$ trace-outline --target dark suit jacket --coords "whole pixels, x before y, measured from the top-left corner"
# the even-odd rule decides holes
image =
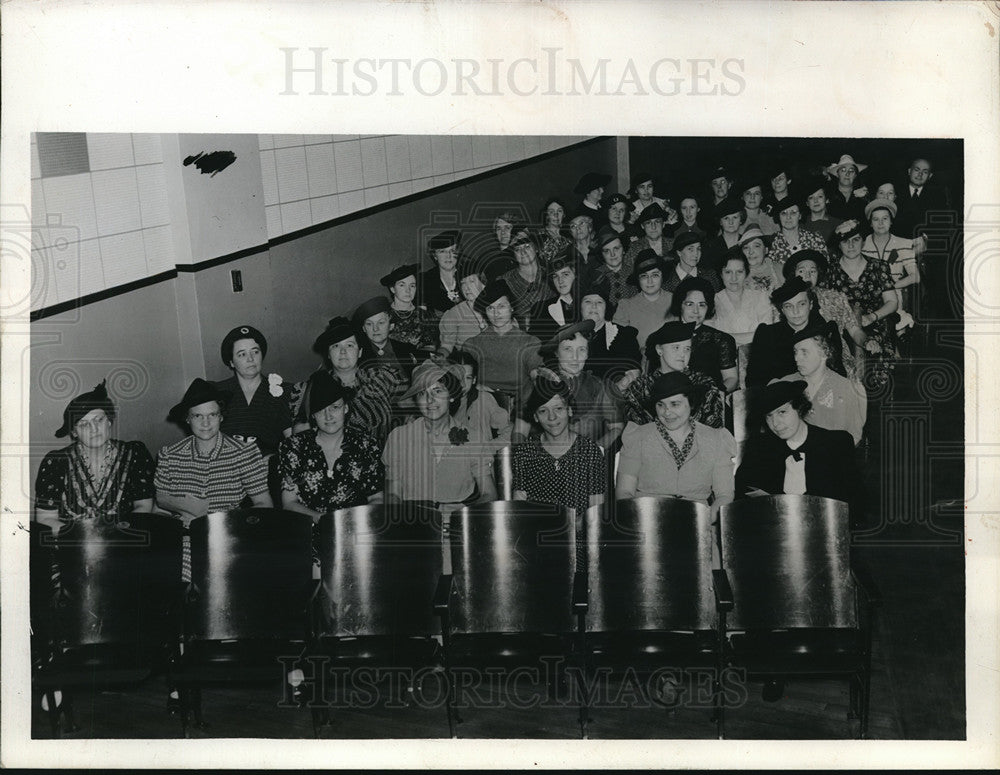
[[[380,356],[369,341],[364,343],[364,351],[359,366],[363,367],[376,364],[386,366],[394,367],[401,371],[409,380],[416,365],[429,357],[429,353],[422,352],[414,346],[407,343],[389,338],[384,354]]]
[[[585,368],[599,378],[605,379],[605,382],[618,380],[627,371],[640,368],[641,355],[637,337],[638,333],[636,328],[629,326],[617,326],[617,333],[610,346],[607,345],[607,337],[606,326],[594,332],[590,339],[588,357]]]
[[[860,504],[860,475],[856,463],[853,440],[848,432],[827,430],[810,424],[806,441],[799,449],[805,456],[806,492],[810,495],[835,499],[848,503],[855,512]],[[786,443],[769,431],[751,436],[744,451],[741,464],[736,473],[736,498],[744,497],[752,487],[772,494],[783,494],[785,461],[790,451]]]
[[[899,236],[909,238],[917,235],[920,226],[925,224],[928,212],[945,210],[950,209],[946,190],[930,182],[923,187],[919,198],[914,199],[911,195],[908,181],[896,186],[897,195],[896,204],[898,209],[897,216],[893,223],[891,232]]]
[[[749,360],[746,373],[746,386],[757,386],[766,385],[771,379],[779,379],[786,375],[796,372],[792,340],[794,332],[783,317],[779,322],[772,324],[760,324],[756,330],[750,347]],[[833,369],[845,377],[842,361],[842,337],[838,331],[835,341],[831,342],[834,355]],[[824,320],[815,307],[810,314],[808,324],[822,324]]]
[[[460,284],[456,281],[455,291],[459,297],[457,301],[451,301],[441,280],[437,265],[422,273],[419,278],[419,287],[420,293],[419,302],[429,310],[434,312],[439,316],[454,306],[462,300],[460,288]]]

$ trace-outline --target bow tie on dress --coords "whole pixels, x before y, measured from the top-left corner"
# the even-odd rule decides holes
[[[803,453],[797,449],[793,449],[789,448],[787,452],[786,457],[791,456],[795,462],[800,462],[803,458]]]

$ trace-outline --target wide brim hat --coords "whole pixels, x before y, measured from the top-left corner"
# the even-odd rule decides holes
[[[611,180],[611,176],[603,173],[588,172],[582,176],[574,187],[573,192],[576,194],[586,194],[596,189],[605,187]]]
[[[787,301],[800,293],[808,293],[811,287],[801,278],[794,276],[787,280],[784,284],[772,291],[770,298],[773,305],[780,310],[781,306]]]
[[[78,421],[90,412],[96,409],[104,410],[109,419],[114,419],[116,409],[106,390],[106,379],[89,391],[73,398],[64,409],[62,425],[55,432],[55,436],[59,438],[67,437]]]
[[[353,398],[356,392],[353,388],[346,386],[325,370],[316,371],[310,378],[306,395],[307,401],[307,415],[311,416],[323,410],[337,401],[343,399],[345,403],[349,403]]]
[[[815,262],[820,273],[824,273],[827,269],[827,262],[825,256],[817,250],[811,249],[803,249],[792,254],[786,261],[782,269],[785,279],[788,280],[795,276],[798,265],[802,262],[807,260]]]
[[[458,245],[460,238],[460,232],[456,230],[447,230],[438,233],[429,238],[427,242],[427,247],[430,252],[447,248]]]
[[[380,284],[388,288],[390,288],[397,282],[410,276],[416,278],[421,268],[420,264],[405,264],[397,267],[380,279]]]
[[[791,342],[794,344],[809,338],[816,337],[821,337],[830,342],[837,333],[838,329],[837,322],[822,320],[809,324],[801,330],[794,333]]]
[[[760,239],[767,246],[767,236],[763,234],[759,227],[755,226],[751,226],[750,228],[746,229],[737,241],[737,245],[741,248],[755,239]]]
[[[353,336],[357,338],[358,332],[355,326],[345,317],[335,317],[329,321],[325,330],[317,337],[312,346],[313,352],[325,356],[330,346]]]
[[[582,321],[570,324],[560,327],[552,337],[541,345],[540,352],[547,353],[555,352],[561,342],[574,338],[578,333],[588,339],[593,332],[595,327],[595,323],[592,319],[587,319]]]
[[[754,391],[756,408],[761,415],[765,415],[801,396],[807,385],[803,380],[778,380]]]
[[[688,246],[695,244],[703,244],[704,240],[702,236],[692,231],[684,231],[675,238],[673,245],[673,252],[676,254]]]
[[[881,209],[887,210],[894,219],[898,211],[897,205],[893,202],[883,198],[873,200],[866,205],[864,212],[866,220],[870,220],[872,212]]]
[[[650,334],[646,340],[646,347],[650,349],[660,345],[692,340],[695,329],[695,323],[684,323],[678,320],[666,322],[658,329]]]
[[[361,328],[366,320],[375,315],[382,313],[388,313],[391,309],[391,304],[387,297],[383,296],[379,296],[371,298],[360,304],[354,312],[351,319],[355,327]]]
[[[228,391],[221,390],[214,384],[200,378],[196,378],[187,389],[181,401],[170,409],[167,419],[173,422],[186,422],[187,413],[192,407],[213,401],[224,407],[232,397]]]
[[[259,330],[251,326],[243,325],[234,328],[225,335],[220,347],[220,354],[223,362],[228,368],[232,360],[233,348],[236,342],[242,339],[252,339],[257,343],[260,348],[262,358],[266,356],[268,347],[266,338]]]
[[[860,164],[855,161],[852,156],[848,154],[843,154],[837,162],[826,167],[826,172],[831,175],[835,175],[837,171],[841,166],[852,165],[860,172],[867,169],[868,165],[864,164]]]
[[[664,274],[666,270],[666,261],[651,248],[646,248],[639,252],[635,257],[633,270],[628,280],[634,285],[638,286],[639,276],[644,273],[654,269],[658,269]]]
[[[502,297],[507,297],[508,301],[513,305],[513,295],[506,281],[500,278],[488,282],[474,302],[474,310],[481,315],[485,317],[486,308]]]
[[[637,224],[640,226],[651,220],[658,218],[664,220],[666,219],[667,215],[661,206],[656,201],[643,209],[637,220]]]
[[[412,375],[410,386],[400,398],[400,402],[410,401],[418,394],[426,390],[436,383],[440,381],[445,374],[450,374],[460,382],[465,373],[463,367],[457,364],[448,364],[443,366],[429,359],[414,368]]]
[[[660,374],[653,379],[646,404],[646,410],[655,417],[656,413],[655,407],[658,402],[675,395],[687,395],[693,411],[699,405],[706,392],[706,387],[694,384],[684,372],[670,372],[665,374]]]

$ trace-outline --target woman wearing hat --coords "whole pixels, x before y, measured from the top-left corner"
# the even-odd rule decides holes
[[[541,221],[543,226],[538,235],[537,240],[533,240],[537,253],[537,260],[543,267],[559,253],[568,250],[570,242],[563,226],[566,210],[563,201],[557,198],[551,197],[544,204],[541,211]]]
[[[843,292],[826,288],[820,286],[828,265],[822,253],[812,250],[802,250],[792,255],[782,269],[787,281],[794,277],[801,278],[809,288],[809,296],[823,319],[834,322],[838,332],[846,332],[843,342],[842,359],[846,377],[850,380],[860,382],[862,378],[863,357],[859,349],[855,356],[855,348],[864,348],[868,338],[860,326],[859,316],[852,308]],[[847,342],[848,336],[853,343],[854,348]]]
[[[116,407],[109,397],[103,383],[71,400],[64,411],[62,425],[54,434],[58,438],[69,436],[72,442],[69,446],[47,453],[41,461],[35,484],[36,522],[49,526],[56,535],[62,524],[81,519],[116,518],[130,512],[147,512],[152,510],[154,463],[146,447],[139,441],[125,442],[112,438],[111,431],[116,415]]]
[[[817,233],[800,229],[801,214],[804,206],[795,197],[790,196],[776,206],[776,212],[781,228],[772,241],[768,253],[768,257],[780,271],[783,267],[785,262],[796,252],[802,250],[816,250],[827,257],[827,245]]]
[[[435,235],[428,240],[427,247],[434,266],[420,275],[420,303],[431,313],[440,316],[462,300],[458,277],[456,271],[459,260],[458,246],[460,235],[457,230],[448,230]]]
[[[534,382],[533,389],[525,407],[525,414],[538,432],[513,448],[513,499],[558,504],[572,509],[581,517],[590,507],[602,505],[607,487],[605,456],[593,440],[571,428],[571,422],[574,416],[574,400],[567,382],[541,378]]]
[[[630,380],[638,376],[641,363],[641,351],[637,340],[638,332],[632,326],[616,325],[611,320],[617,312],[606,283],[599,283],[582,290],[581,305],[582,319],[594,321],[594,329],[589,338],[588,357],[584,368],[606,384],[616,386],[624,380]]]
[[[608,198],[606,206],[606,222],[603,228],[614,232],[619,236],[624,246],[628,246],[639,237],[636,231],[636,227],[630,224],[628,216],[631,211],[631,203],[625,195],[616,193]],[[598,243],[598,257],[600,260],[600,247]],[[598,233],[603,229],[598,228],[594,231]]]
[[[724,420],[725,399],[723,392],[709,376],[690,367],[695,324],[669,321],[647,338],[645,352],[647,363],[647,373],[641,374],[624,387],[625,419],[639,425],[655,420],[655,414],[650,411],[649,397],[655,379],[664,374],[680,373],[685,375],[691,382],[703,390],[703,396],[694,409],[694,418],[705,425],[716,428],[722,427]]]
[[[731,198],[723,201],[715,210],[715,222],[718,227],[718,235],[704,243],[704,255],[703,266],[707,269],[720,269],[725,256],[729,250],[741,242],[741,235],[745,213],[742,202]],[[750,227],[745,231],[760,234],[763,240],[763,235],[757,227]]]
[[[744,228],[756,227],[760,229],[762,233],[769,236],[777,233],[779,227],[762,207],[764,200],[763,186],[760,181],[755,178],[749,178],[743,183],[739,193],[743,204],[744,216],[743,220]]]
[[[913,316],[904,310],[904,296],[908,301],[910,292],[903,290],[920,282],[920,274],[915,252],[920,240],[905,239],[890,233],[898,209],[895,203],[886,199],[876,199],[866,205],[865,215],[873,231],[865,239],[862,246],[862,253],[868,261],[881,260],[888,264],[896,292],[898,306],[897,311],[900,319],[896,325],[896,331],[900,332],[914,325]]]
[[[840,224],[834,232],[833,241],[839,254],[823,281],[825,287],[842,291],[852,305],[860,308],[861,315],[860,324],[870,338],[865,348],[872,356],[866,360],[865,377],[869,387],[878,387],[885,384],[893,367],[895,347],[887,318],[896,312],[898,304],[893,281],[887,264],[882,261],[866,259],[862,253],[863,239],[858,221],[850,220]]]
[[[638,293],[638,288],[629,282],[634,264],[633,259],[626,254],[626,247],[619,234],[609,228],[604,228],[598,235],[598,244],[601,250],[602,264],[590,274],[585,284],[591,285],[602,283],[607,286],[610,300],[615,304]]]
[[[782,285],[784,280],[781,272],[773,261],[769,258],[766,238],[759,229],[752,228],[747,230],[738,240],[738,248],[746,258],[749,270],[746,281],[747,287],[759,290],[767,294],[771,293]]]
[[[837,325],[831,321],[820,325],[812,325],[794,334],[792,341],[796,372],[782,377],[786,381],[804,380],[806,384],[805,393],[813,407],[805,417],[813,425],[830,430],[847,430],[851,435],[856,446],[860,442],[867,413],[867,398],[864,389],[859,383],[853,382],[832,369],[833,355],[832,344]]]
[[[601,262],[601,254],[596,237],[598,220],[592,212],[582,209],[571,218],[569,226],[572,242],[571,246],[565,255],[569,256],[576,266],[591,269],[596,268]],[[551,272],[551,261],[547,271]],[[556,259],[563,254],[557,254]]]
[[[611,176],[603,173],[588,172],[581,177],[574,188],[573,193],[583,197],[576,213],[588,213],[592,220],[593,232],[603,225],[602,199],[605,188],[611,180]]]
[[[742,252],[737,249],[730,252],[722,269],[723,290],[716,293],[714,299],[715,312],[711,319],[715,328],[732,336],[737,345],[749,344],[757,327],[762,324],[774,323],[776,313],[770,302],[768,295],[759,289],[747,286],[746,280],[749,274],[749,264]]]
[[[736,343],[732,336],[704,323],[707,318],[713,318],[715,314],[715,294],[713,286],[703,277],[688,277],[680,282],[674,294],[670,313],[683,323],[694,325],[690,363],[691,370],[710,376],[716,386],[731,393],[739,387],[736,357]]]
[[[475,310],[474,305],[476,299],[486,285],[485,275],[477,271],[472,262],[465,261],[460,263],[456,273],[463,300],[443,314],[439,323],[440,345],[438,351],[439,355],[447,356],[457,348],[462,347],[467,340],[480,333],[486,328],[485,318]]]
[[[856,163],[850,155],[843,154],[837,162],[829,165],[825,171],[827,176],[835,180],[836,188],[830,191],[827,209],[831,216],[845,220],[862,220],[868,190],[865,185],[858,186],[858,175],[866,169],[867,165]]]
[[[644,347],[647,336],[661,326],[668,315],[673,297],[669,291],[664,290],[663,285],[668,269],[666,262],[651,249],[647,248],[639,253],[629,281],[640,289],[640,293],[629,298],[622,299],[614,316],[615,325],[630,326],[637,330],[639,346]]]
[[[826,181],[819,175],[806,181],[802,187],[805,208],[801,225],[802,229],[818,233],[827,244],[834,228],[841,223],[842,219],[831,216],[828,211],[829,198],[827,192]]]
[[[546,273],[546,268],[560,256],[565,256],[567,251],[552,254],[545,262],[539,262],[538,246],[535,238],[526,232],[522,232],[514,238],[511,244],[517,263],[517,267],[506,272],[502,277],[509,291],[508,297],[513,307],[514,315],[522,329],[527,330],[529,314],[535,306],[547,298],[549,291]]]
[[[556,377],[566,383],[575,404],[576,412],[572,424],[574,430],[592,440],[604,449],[610,449],[617,440],[622,428],[620,413],[601,380],[585,370],[589,354],[589,342],[594,330],[594,321],[586,320],[560,328],[551,339],[542,345],[540,352],[546,365]],[[532,413],[525,411],[526,420],[531,423]]]
[[[630,246],[626,254],[626,258],[634,262],[639,253],[648,249],[662,257],[667,257],[673,245],[672,239],[664,233],[664,227],[667,222],[668,215],[659,205],[654,203],[642,211],[637,220],[637,226],[642,229],[643,234],[634,242]],[[674,223],[676,223],[676,213],[674,213]]]
[[[428,354],[409,343],[398,339],[390,333],[392,324],[392,310],[389,300],[383,296],[378,296],[361,303],[352,315],[352,323],[355,329],[361,333],[359,344],[364,352],[360,362],[362,368],[376,365],[396,369],[408,379],[413,367]]]
[[[692,195],[686,195],[680,201],[679,206],[680,220],[676,225],[673,232],[673,238],[675,239],[681,234],[688,232],[694,233],[704,240],[708,240],[708,233],[700,226],[698,218],[700,211],[700,207],[696,198]]]
[[[395,339],[410,345],[425,354],[436,351],[437,322],[432,315],[414,303],[417,290],[417,275],[420,268],[419,264],[410,264],[397,267],[380,279],[380,283],[388,289],[392,297],[389,313],[389,334]]]
[[[693,419],[703,395],[703,390],[682,373],[660,374],[651,384],[646,411],[655,419],[641,426],[629,425],[623,434],[616,486],[616,498],[623,499],[645,496],[675,497],[711,505],[713,514],[733,499],[734,488],[733,465],[736,449],[733,436],[724,428],[711,428]]]
[[[668,208],[667,201],[660,197],[655,196],[654,189],[655,189],[654,176],[649,172],[642,171],[636,173],[631,177],[629,190],[633,198],[631,212],[629,219],[630,223],[636,223],[639,217],[646,208],[655,204],[661,208],[665,214]]]
[[[274,504],[268,491],[267,468],[256,445],[236,440],[221,431],[222,417],[231,395],[197,377],[186,391],[181,401],[170,410],[168,420],[188,428],[190,435],[180,441],[162,448],[159,452],[155,475],[156,504],[159,509],[180,515],[186,522],[213,511],[225,511],[238,508],[249,500],[252,506],[270,508]]]
[[[536,304],[527,317],[527,332],[542,341],[549,339],[560,327],[580,320],[579,297],[579,264],[570,254],[559,254],[549,265],[547,273],[554,295]]]
[[[219,389],[230,396],[221,427],[222,432],[241,441],[255,442],[266,460],[275,453],[281,440],[291,435],[293,420],[288,401],[289,386],[276,374],[264,375],[263,362],[268,350],[267,341],[262,333],[254,327],[245,325],[232,329],[223,339],[220,352],[223,363],[233,371],[233,377],[215,384]]]
[[[677,287],[684,279],[697,277],[706,281],[712,288],[712,294],[722,289],[722,282],[715,269],[705,268],[702,264],[702,239],[692,232],[688,232],[679,236],[674,243],[674,252],[677,258],[666,275],[664,282],[664,288],[676,296]]]
[[[517,406],[527,394],[526,388],[530,385],[530,372],[542,365],[538,352],[540,344],[538,339],[522,331],[514,318],[511,300],[512,293],[503,278],[488,283],[475,301],[475,309],[488,323],[486,330],[465,342],[464,349],[473,354],[479,362],[481,382],[493,390],[503,393]]]
[[[414,399],[419,413],[418,417],[406,424],[396,428],[389,434],[383,455],[386,472],[386,497],[389,502],[411,501],[428,502],[453,508],[473,502],[488,502],[496,499],[496,491],[491,470],[492,456],[477,435],[456,419],[462,392],[460,370],[455,366],[444,367],[426,360],[415,369],[412,384],[401,400]]]
[[[765,432],[751,435],[736,474],[736,492],[739,497],[780,494],[805,494],[838,500],[849,504],[856,513],[861,477],[855,462],[855,452],[850,434],[844,431],[829,430],[812,425],[804,419],[812,408],[805,392],[806,383],[799,381],[778,381],[761,390],[757,410],[764,418]]]
[[[354,391],[332,377],[328,372],[318,371],[310,379],[307,412],[310,428],[282,442],[279,453],[279,468],[282,485],[282,507],[288,510],[309,514],[316,523],[324,513],[380,500],[385,477],[380,445],[371,434],[348,426],[347,418],[351,415]]]
[[[492,390],[486,386],[479,384],[479,362],[473,354],[463,349],[456,349],[448,356],[447,363],[459,367],[457,373],[460,377],[462,393],[455,416],[458,422],[475,431],[485,444],[492,438],[494,452],[510,443],[513,424],[510,411],[500,407]]]
[[[348,427],[370,435],[382,444],[388,433],[394,404],[398,396],[407,388],[407,378],[398,369],[378,364],[362,366],[360,362],[363,351],[356,328],[345,317],[337,317],[330,320],[325,330],[318,336],[313,345],[313,351],[323,358],[323,367],[336,381],[355,391],[347,421]],[[296,412],[296,432],[308,428],[308,382],[296,384],[291,397],[293,408]]]

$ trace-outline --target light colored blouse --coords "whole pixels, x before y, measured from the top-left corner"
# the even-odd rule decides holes
[[[775,323],[777,314],[771,304],[768,295],[761,290],[748,287],[744,289],[738,306],[734,304],[726,289],[715,294],[715,316],[710,320],[714,328],[734,336],[738,345],[750,343],[758,325]]]

